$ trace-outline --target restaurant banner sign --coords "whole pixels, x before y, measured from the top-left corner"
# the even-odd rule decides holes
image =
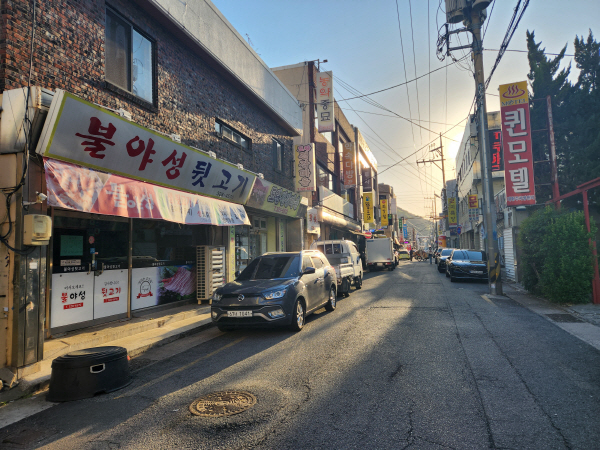
[[[318,133],[335,131],[334,97],[333,93],[332,76],[332,71],[327,72],[321,72],[316,74],[316,101],[318,121]]]
[[[257,176],[232,164],[211,157],[200,151],[176,142],[161,134],[124,119],[109,111],[61,90],[57,90],[48,114],[36,152],[44,156],[81,165],[162,186],[242,204],[246,203]]]
[[[381,219],[381,225],[384,226],[388,226],[388,202],[387,198],[385,196],[381,197],[380,198],[379,203],[380,201]]]
[[[373,194],[371,193],[363,193],[363,215],[364,213],[363,222],[366,223],[374,223],[374,215]]]
[[[355,163],[356,159],[355,154],[355,144],[352,142],[347,142],[343,144],[343,179],[344,179],[343,183],[345,187],[350,187],[356,185],[356,167]]]
[[[457,217],[456,198],[454,197],[449,197],[447,201],[448,203],[448,216],[449,228],[453,228],[457,227]]]
[[[504,153],[505,177],[507,201],[507,206],[531,205],[535,204],[534,172],[531,135],[531,128],[527,82],[523,81],[499,86],[501,109],[502,133],[502,142]]]
[[[310,143],[311,144],[305,144],[295,145],[294,152],[295,174],[295,192],[316,191],[316,176],[315,157],[314,144]]]
[[[245,210],[241,205],[161,187],[111,174],[100,172],[72,164],[45,158],[44,163],[48,198],[48,206],[60,207],[84,212],[133,218],[161,219],[184,224],[198,224],[228,226],[243,225],[251,225]]]
[[[263,179],[257,178],[246,206],[251,207],[292,217],[297,217],[301,210],[300,206],[302,197],[301,195],[274,184]]]

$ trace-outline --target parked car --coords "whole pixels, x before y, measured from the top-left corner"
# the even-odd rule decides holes
[[[403,249],[399,249],[397,252],[397,256],[398,260],[410,260],[410,254],[408,250]]]
[[[211,314],[212,320],[222,332],[236,328],[274,326],[289,326],[292,330],[299,331],[303,328],[306,316],[324,306],[329,311],[335,310],[337,281],[335,270],[321,252],[314,250],[301,251],[303,252],[266,253],[256,258],[240,273],[236,275],[236,280],[217,289],[212,297]]]
[[[451,254],[447,259],[446,264],[446,276],[453,282],[457,279],[479,279],[488,280],[487,260],[485,252],[472,250],[454,249]]]
[[[453,253],[451,252],[455,249],[449,248],[444,248],[443,247],[436,258],[436,262],[438,269],[439,273],[444,273],[446,270],[446,264],[447,258]]]
[[[315,242],[311,245],[311,249],[316,249],[323,253],[329,262],[335,268],[338,286],[337,291],[338,295],[349,295],[350,288],[353,284],[357,289],[361,289],[363,276],[363,267],[361,257],[359,251],[354,242],[342,239],[343,240],[335,240],[319,241]]]

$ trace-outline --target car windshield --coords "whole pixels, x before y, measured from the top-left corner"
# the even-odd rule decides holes
[[[482,261],[486,260],[484,252],[474,251],[455,251],[452,256],[452,260],[465,260]]]
[[[251,262],[237,278],[237,281],[266,279],[285,278],[291,278],[299,276],[300,272],[300,260],[299,255],[270,255],[256,258]]]
[[[443,249],[441,253],[441,256],[448,256],[452,253],[452,249]]]

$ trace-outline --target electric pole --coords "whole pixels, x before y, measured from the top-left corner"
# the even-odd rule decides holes
[[[471,17],[467,27],[473,36],[473,53],[475,72],[476,89],[478,112],[478,137],[482,175],[483,195],[484,228],[485,233],[489,288],[492,295],[502,295],[502,288],[496,224],[496,211],[494,199],[493,182],[491,167],[491,152],[489,146],[486,102],[481,33],[482,23],[480,12],[471,10]]]

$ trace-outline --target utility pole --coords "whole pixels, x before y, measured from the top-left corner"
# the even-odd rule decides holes
[[[491,153],[489,148],[487,114],[485,91],[485,84],[481,36],[482,22],[480,12],[471,10],[471,19],[467,27],[473,36],[473,51],[478,111],[478,138],[480,154],[480,161],[482,174],[483,196],[484,227],[486,234],[486,252],[488,259],[488,283],[491,295],[502,295],[502,288],[498,244],[497,240],[496,211],[493,195],[493,183],[491,167]]]

